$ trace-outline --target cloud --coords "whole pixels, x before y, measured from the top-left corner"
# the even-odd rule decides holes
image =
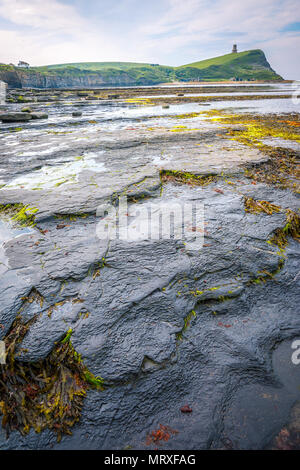
[[[145,34],[154,37],[163,33],[170,37],[176,26],[176,35],[180,32],[181,42],[186,43],[189,37],[193,38],[196,34],[200,41],[213,39],[223,33],[229,34],[235,31],[237,27],[244,32],[248,40],[252,40],[259,41],[268,39],[279,33],[280,26],[295,19],[295,13],[296,1],[288,0],[284,1],[280,0],[253,0],[242,2],[235,0],[217,0],[213,2],[206,0],[185,0],[184,2],[177,0],[169,0],[169,7],[165,15],[155,23],[141,26],[141,31]]]
[[[288,35],[283,37],[282,36],[271,40],[263,44],[262,48],[268,50],[268,59],[273,69],[274,69],[282,76],[287,79],[296,80],[300,80],[300,75],[299,60],[297,60],[299,55],[300,45],[300,35]]]
[[[158,62],[171,65],[178,65],[229,52],[233,43],[238,43],[239,50],[258,48],[264,49],[274,68],[284,75],[294,73],[298,66],[294,55],[300,21],[300,17],[297,0],[201,0],[153,0],[149,3],[136,0],[121,0],[114,2],[106,0],[29,0],[0,0],[0,40],[6,47],[0,50],[0,62],[14,62],[23,59],[35,65],[54,63],[85,61],[117,61],[124,60]],[[286,49],[281,45],[287,44]]]
[[[5,19],[17,25],[26,26],[36,29],[40,29],[48,31],[54,31],[63,30],[66,32],[73,32],[76,28],[85,26],[84,22],[73,6],[62,3],[56,0],[0,0],[0,16]]]
[[[295,58],[297,54],[293,56],[291,50],[295,50],[294,44],[298,43],[295,35],[286,41],[290,44],[288,49],[281,47],[282,41],[285,37],[283,30],[285,24],[293,24],[292,30],[296,31],[295,25],[300,25],[295,20],[300,17],[297,0],[250,0],[242,2],[238,0],[217,0],[213,1],[207,0],[168,0],[168,7],[166,13],[154,22],[140,26],[140,32],[148,39],[144,42],[147,47],[164,51],[175,58],[174,49],[186,52],[186,61],[204,59],[211,55],[220,55],[229,51],[232,43],[237,42],[240,50],[259,48],[263,48],[268,56],[276,58],[274,68],[280,68],[279,73],[286,75],[294,72],[300,66],[295,64]],[[279,47],[281,51],[281,57],[275,50]]]
[[[108,43],[105,49],[105,54],[108,61],[112,57],[118,58],[118,50],[109,39],[109,34],[102,34],[99,28],[95,28],[88,19],[82,17],[76,10],[74,6],[63,4],[56,0],[0,0],[0,16],[18,27],[0,30],[0,38],[1,44],[6,44],[6,48],[1,51],[1,62],[16,62],[21,58],[28,61],[33,65],[39,65],[63,62],[101,60],[101,53],[103,49],[103,44]]]

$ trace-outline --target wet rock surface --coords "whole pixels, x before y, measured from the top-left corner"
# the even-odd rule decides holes
[[[80,422],[74,427],[72,436],[64,436],[59,444],[49,430],[37,435],[32,429],[26,437],[14,431],[7,440],[4,431],[0,432],[0,449],[121,449],[127,447],[145,449],[261,449],[272,446],[273,440],[290,421],[300,397],[300,367],[291,362],[293,339],[300,339],[299,294],[299,243],[290,237],[284,250],[268,242],[274,233],[286,224],[285,208],[296,212],[299,204],[296,192],[248,179],[243,170],[267,161],[269,157],[256,147],[247,146],[225,136],[232,126],[209,121],[200,116],[182,120],[172,106],[162,115],[162,107],[138,108],[124,103],[82,104],[85,93],[76,94],[67,105],[63,97],[47,108],[48,121],[28,123],[15,132],[3,123],[0,168],[0,205],[20,203],[39,210],[34,214],[36,226],[17,234],[3,231],[0,258],[1,293],[0,340],[4,338],[18,314],[25,321],[37,317],[19,347],[18,360],[29,363],[45,359],[71,328],[73,346],[91,372],[105,380],[104,391],[91,390],[87,393]],[[99,238],[99,226],[105,217],[107,207],[117,207],[120,195],[128,195],[127,217],[131,226],[138,224],[139,216],[151,203],[154,211],[173,203],[197,204],[204,207],[203,244],[202,249],[192,250],[188,243],[196,237],[192,218],[188,220],[186,239],[107,240]],[[211,179],[204,185],[176,184],[161,179],[161,172],[181,172]],[[282,210],[273,214],[245,212],[245,196],[278,204]],[[176,431],[163,443],[150,441],[146,437],[162,424]],[[34,113],[44,113],[43,103],[31,106]],[[180,409],[187,405],[191,411],[184,413]],[[82,105],[82,116],[75,109]],[[181,114],[194,109],[183,108]],[[1,219],[6,227],[11,222]]]
[[[30,120],[31,118],[32,120],[32,116],[30,113],[26,112],[18,112],[14,113],[2,113],[0,114],[0,118],[2,122],[25,122]]]

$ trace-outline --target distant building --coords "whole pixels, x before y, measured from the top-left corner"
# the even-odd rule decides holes
[[[238,52],[237,49],[237,45],[235,44],[233,44],[232,53],[237,53]]]
[[[29,63],[23,61],[19,61],[18,66],[18,67],[29,68]]]

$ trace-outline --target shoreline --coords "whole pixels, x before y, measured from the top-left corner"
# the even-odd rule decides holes
[[[203,81],[175,82],[171,82],[161,83],[160,86],[165,86],[170,85],[177,86],[185,84],[190,85],[210,85],[218,85],[227,84],[240,85],[238,84],[244,85],[259,84],[263,84],[265,85],[271,83],[269,84],[284,83],[292,83],[296,80],[286,80],[282,79],[284,80],[266,80],[268,81],[260,80],[244,80],[239,81],[233,80],[208,81]]]

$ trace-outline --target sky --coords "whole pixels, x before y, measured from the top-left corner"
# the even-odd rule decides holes
[[[33,66],[75,62],[122,61],[145,62],[176,66],[232,52],[232,44],[236,42],[239,51],[259,48],[263,50],[273,69],[287,79],[300,80],[300,15],[299,0],[0,0],[0,63],[16,63],[21,59]]]

